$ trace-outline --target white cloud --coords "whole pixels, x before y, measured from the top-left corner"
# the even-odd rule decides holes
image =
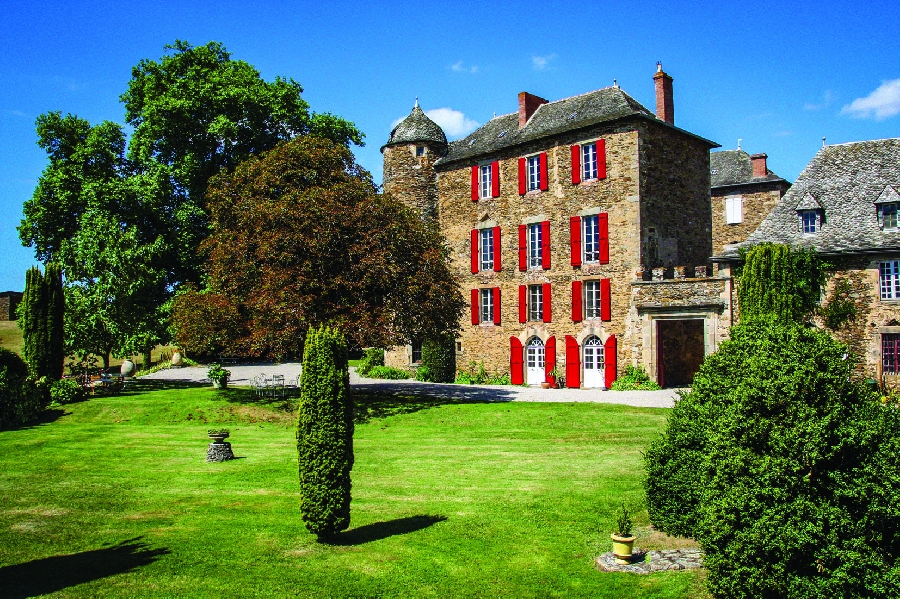
[[[809,111],[813,111],[820,110],[826,108],[832,104],[833,98],[833,93],[829,90],[825,90],[822,96],[822,101],[817,103],[813,103],[809,102],[805,103],[803,109]]]
[[[545,70],[550,62],[557,57],[556,53],[544,56],[532,56],[533,69],[538,70]]]
[[[449,108],[437,108],[426,111],[426,115],[441,127],[448,136],[455,137],[464,135],[469,133],[478,127],[479,123],[465,116],[462,112]]]
[[[848,114],[855,118],[874,118],[879,121],[900,113],[900,79],[884,81],[879,87],[864,98],[858,98],[842,108],[841,114]]]
[[[477,73],[479,69],[478,70],[478,66],[474,65],[469,67],[464,66],[462,60],[461,60],[449,67],[455,72]]]

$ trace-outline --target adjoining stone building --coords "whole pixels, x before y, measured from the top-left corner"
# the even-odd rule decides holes
[[[417,107],[394,130],[384,147],[385,189],[437,221],[449,245],[452,265],[471,304],[456,345],[458,366],[480,361],[490,371],[509,373],[514,383],[540,384],[555,367],[570,387],[606,387],[629,365],[643,365],[653,377],[668,385],[689,383],[703,356],[714,351],[731,322],[730,280],[706,276],[712,249],[712,217],[710,205],[710,149],[718,145],[675,126],[672,80],[659,66],[655,74],[656,114],[643,107],[617,85],[552,102],[525,92],[519,94],[518,112],[497,116],[462,140],[447,143],[442,131]],[[388,364],[406,367],[418,359],[416,343],[388,352]]]
[[[0,321],[12,321],[16,320],[16,309],[22,298],[22,292],[8,291],[0,292]]]
[[[763,153],[750,155],[739,147],[738,149],[714,152],[710,156],[710,189],[712,212],[713,254],[721,254],[726,246],[739,244],[744,241],[753,233],[790,187],[790,183],[767,168],[767,155]]]
[[[868,375],[895,385],[900,374],[900,217],[900,138],[825,146],[820,150],[756,230],[741,245],[726,247],[714,260],[719,262],[723,276],[727,277],[737,261],[739,248],[765,242],[779,243],[815,250],[835,267],[828,282],[825,297],[826,304],[837,296],[839,300],[853,302],[857,316],[836,332],[836,336],[849,344],[864,359],[863,367]]]

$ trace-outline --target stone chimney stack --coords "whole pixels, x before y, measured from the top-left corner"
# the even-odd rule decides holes
[[[524,127],[528,120],[541,104],[547,104],[547,100],[524,91],[519,93],[518,97],[519,103],[519,129]]]
[[[753,178],[766,177],[768,173],[767,166],[767,154],[763,153],[755,154],[750,156],[753,170]]]
[[[657,70],[653,78],[655,82],[656,102],[656,116],[661,120],[669,124],[674,124],[674,113],[673,92],[672,83],[673,79],[662,70],[661,62],[657,62]]]

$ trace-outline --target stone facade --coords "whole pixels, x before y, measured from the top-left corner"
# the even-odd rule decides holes
[[[775,206],[790,186],[784,181],[771,182],[715,188],[711,190],[712,220],[712,243],[714,255],[721,254],[727,246],[736,245],[746,240],[758,227]],[[726,223],[726,199],[739,197],[742,210],[742,222],[730,224]]]
[[[435,218],[437,202],[437,177],[433,164],[443,153],[446,147],[434,142],[422,141],[417,143],[388,146],[383,149],[384,163],[383,188],[385,193],[392,195],[417,211],[425,218]]]
[[[16,309],[22,298],[22,293],[20,292],[7,291],[7,292],[0,293],[0,321],[11,321],[16,320]]]

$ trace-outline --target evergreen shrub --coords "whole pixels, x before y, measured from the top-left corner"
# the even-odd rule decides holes
[[[51,405],[65,405],[83,400],[86,395],[84,390],[76,379],[60,379],[53,382],[50,386],[49,394],[50,392]]]
[[[651,380],[647,374],[642,368],[628,365],[625,370],[625,374],[614,381],[610,387],[611,390],[619,391],[642,390],[661,390],[659,384]]]
[[[456,376],[456,358],[455,339],[451,336],[443,336],[438,338],[422,341],[422,367],[427,367],[428,381],[439,383],[452,383]]]
[[[376,366],[384,366],[384,350],[380,348],[368,348],[364,350],[363,355],[357,368],[357,373],[361,376],[368,376],[371,369]]]
[[[49,402],[49,395],[45,378],[35,379],[29,376],[29,370],[25,361],[12,351],[0,347],[0,428],[10,428],[24,424],[34,420],[45,409]]]
[[[653,524],[669,533],[694,536],[704,551],[710,591],[717,597],[900,597],[900,468],[900,412],[894,402],[883,403],[853,377],[854,362],[846,347],[824,332],[786,321],[759,319],[732,328],[731,338],[705,359],[688,392],[673,409],[666,432],[646,451],[648,513]]]
[[[412,375],[409,371],[392,367],[384,366],[374,366],[370,368],[365,376],[369,378],[395,380],[408,379],[412,377]]]
[[[325,327],[310,329],[305,340],[297,427],[297,439],[301,514],[307,529],[321,541],[326,541],[349,526],[350,518],[351,486],[350,474],[353,464],[354,408],[349,383],[347,345],[343,335],[334,328]]]

